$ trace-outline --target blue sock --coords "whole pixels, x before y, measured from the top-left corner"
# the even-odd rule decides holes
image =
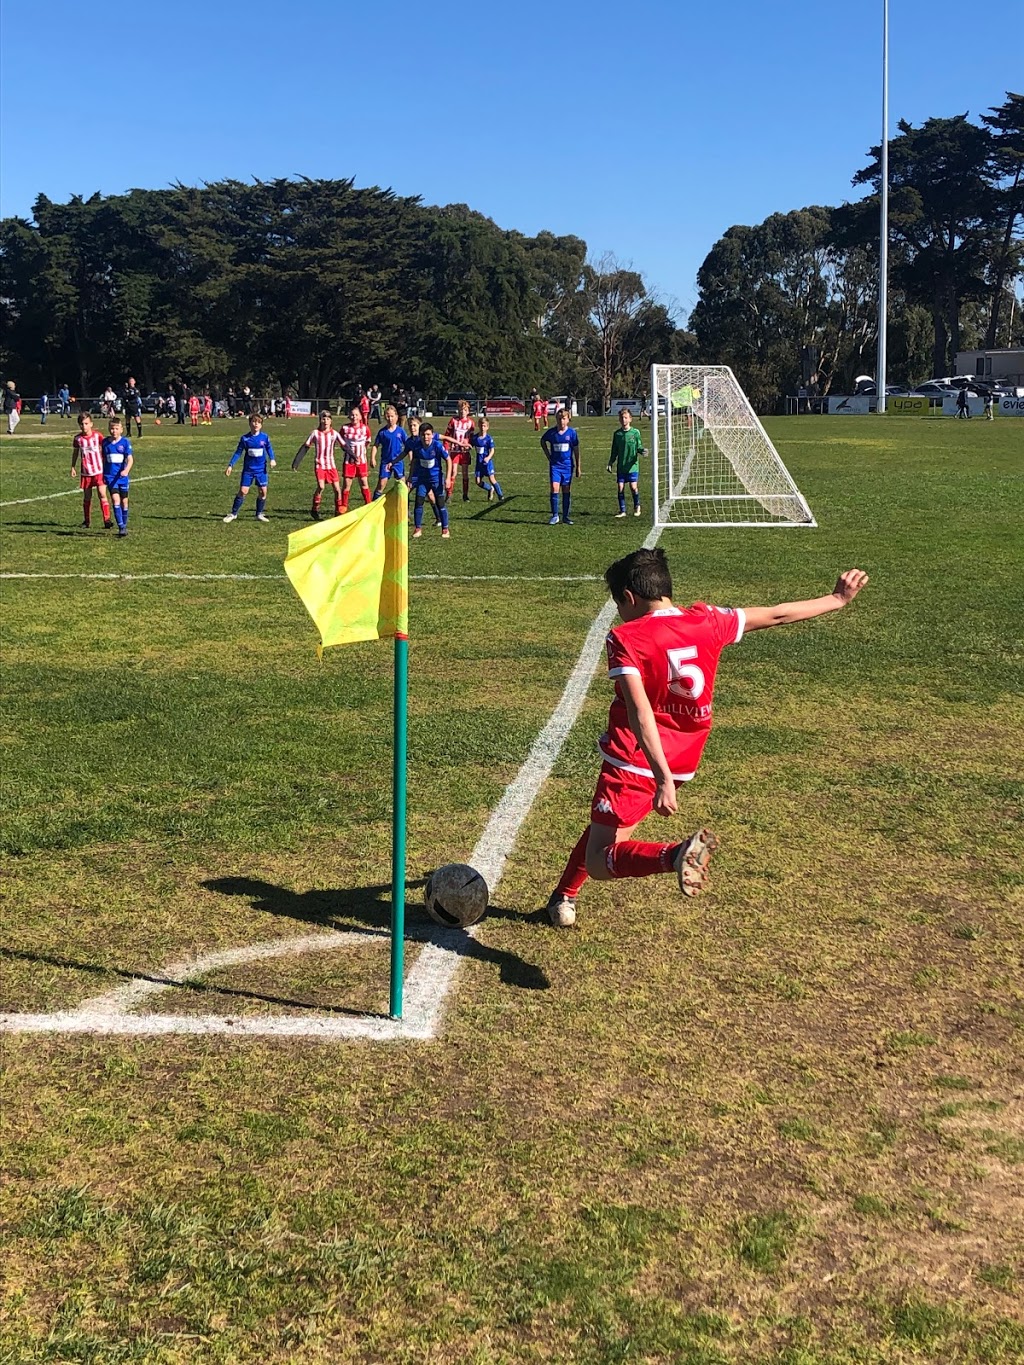
[[[626,505],[625,502],[625,495],[624,490],[620,490],[618,494],[618,506],[620,512],[625,512]]]
[[[563,520],[567,520],[569,516],[571,501],[571,495],[569,486],[563,484],[562,493],[562,514]]]
[[[258,516],[263,513],[266,503],[266,498],[258,496],[256,500],[256,515]]]
[[[551,513],[553,517],[558,515],[558,494],[552,492],[550,496]]]
[[[414,508],[414,528],[421,528],[423,516],[423,500],[417,498]]]
[[[500,485],[496,482],[494,486],[496,494],[499,499],[503,498],[503,493]]]
[[[129,513],[129,509],[126,504],[122,503],[122,518],[124,527],[127,528]]]
[[[116,504],[113,507],[114,518],[119,529],[124,529],[124,514],[121,506]]]
[[[443,530],[448,530],[448,510],[446,505],[441,508],[440,514],[441,518],[441,525]]]
[[[635,483],[632,487],[632,491],[634,510],[640,506],[640,498],[638,486]]]
[[[243,495],[239,492],[235,497],[232,507],[232,513],[237,516],[243,504]]]

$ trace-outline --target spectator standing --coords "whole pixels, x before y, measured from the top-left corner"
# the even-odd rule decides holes
[[[68,418],[71,414],[71,397],[69,389],[65,382],[58,390],[57,397],[58,411],[61,418]]]
[[[13,435],[20,421],[20,394],[16,391],[14,381],[8,380],[3,395],[3,411],[7,418],[7,435]]]
[[[965,385],[958,392],[956,403],[956,418],[971,418],[969,407],[968,391]]]
[[[45,391],[41,396],[38,403],[38,410],[41,418],[40,425],[45,425],[50,411],[49,395]]]
[[[370,411],[370,418],[379,422],[382,418],[381,407],[382,393],[379,386],[375,383],[370,386],[368,396],[371,404]]]

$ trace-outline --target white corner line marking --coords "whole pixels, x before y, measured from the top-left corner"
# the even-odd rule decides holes
[[[439,1032],[467,938],[476,937],[475,929],[468,932],[437,930],[424,945],[405,979],[403,1020],[373,1015],[338,1017],[312,1011],[302,1015],[253,1016],[187,1015],[130,1012],[131,1005],[172,986],[176,980],[196,980],[203,972],[281,956],[334,950],[367,938],[365,933],[336,933],[305,935],[200,955],[196,959],[176,961],[151,974],[169,981],[134,981],[68,1011],[38,1014],[0,1013],[0,1032],[130,1035],[185,1035],[300,1038],[330,1042],[361,1040],[381,1042],[434,1039]],[[535,800],[550,773],[581,710],[615,612],[614,602],[607,602],[593,622],[556,707],[535,740],[517,774],[502,795],[472,853],[470,862],[486,879],[492,898],[500,884],[507,859]],[[643,548],[654,548],[663,528],[657,525],[648,534]]]

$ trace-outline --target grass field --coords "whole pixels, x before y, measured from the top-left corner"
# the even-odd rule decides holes
[[[698,780],[684,792],[680,830],[710,822],[723,838],[708,896],[682,904],[669,878],[587,886],[576,932],[556,933],[538,912],[587,813],[608,683],[601,678],[526,823],[476,947],[464,958],[439,1041],[390,1043],[3,1034],[4,1289],[0,1361],[753,1362],[1016,1362],[1024,1356],[1024,851],[1020,815],[1023,424],[894,419],[779,419],[768,426],[820,523],[819,530],[666,532],[678,599],[749,605],[827,592],[838,570],[859,564],[873,579],[853,608],[820,622],[752,636],[722,662],[715,727]],[[305,423],[269,424],[280,457],[266,524],[221,524],[235,485],[222,475],[237,429],[152,427],[139,444],[129,539],[83,529],[66,457],[70,426],[53,418],[0,443],[4,575],[3,612],[4,1008],[18,1012],[64,1009],[191,955],[327,928],[383,930],[389,913],[390,647],[384,642],[315,655],[315,631],[281,572],[286,532],[305,522],[313,476],[286,470]],[[494,423],[505,506],[455,502],[450,543],[429,532],[411,547],[410,964],[427,932],[419,881],[438,862],[465,858],[554,706],[603,598],[602,569],[644,538],[649,522],[614,521],[614,482],[604,474],[611,423],[581,421],[584,467],[571,528],[549,528],[543,466],[524,422]],[[357,950],[239,964],[161,993],[150,1007],[171,1013],[387,1012],[387,936],[369,933]]]

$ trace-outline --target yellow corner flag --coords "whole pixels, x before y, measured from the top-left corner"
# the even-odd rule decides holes
[[[349,513],[289,534],[284,569],[319,630],[321,638],[319,649],[392,635],[404,637],[408,632],[408,489],[402,480],[395,478],[384,496]]]

